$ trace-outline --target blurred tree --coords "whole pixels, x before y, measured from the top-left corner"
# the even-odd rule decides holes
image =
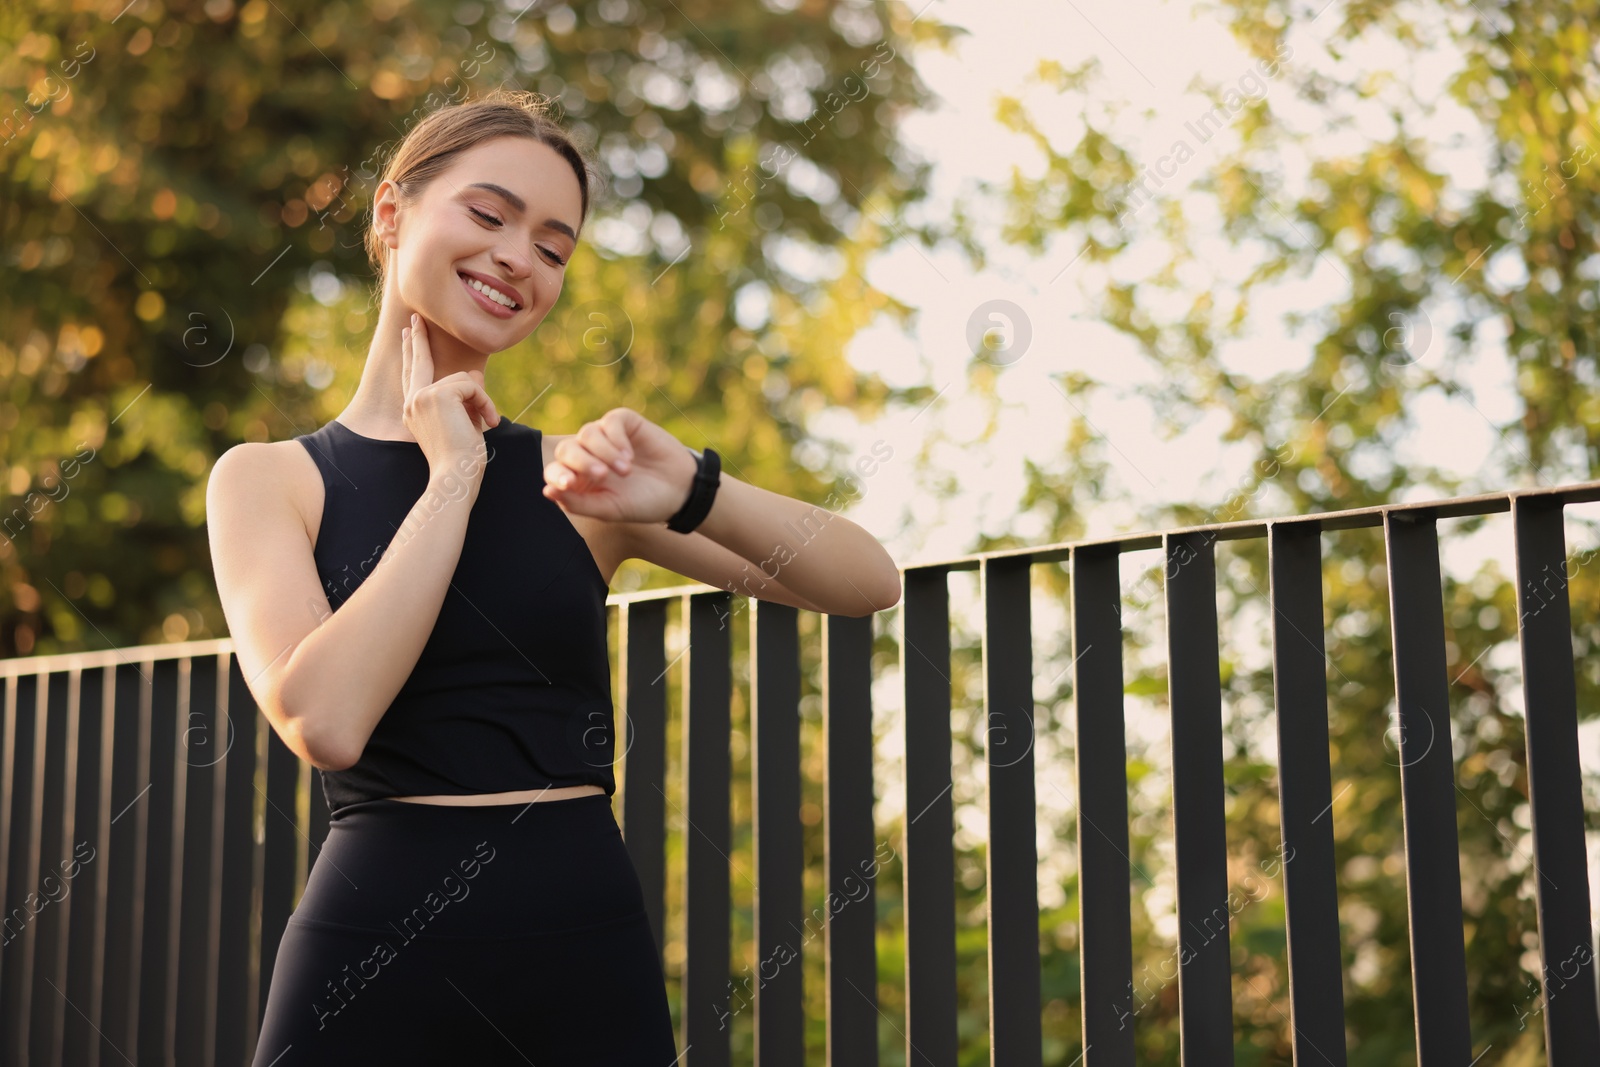
[[[1254,61],[1257,81],[1208,87],[1214,109],[1198,118],[1204,141],[1230,125],[1235,135],[1208,146],[1193,187],[1135,159],[1110,133],[1127,110],[1098,94],[1099,69],[1043,63],[1035,77],[1084,103],[1085,127],[1074,144],[1053,144],[1016,98],[1001,102],[999,118],[1046,153],[1045,173],[996,189],[1013,211],[1007,239],[1025,247],[1082,249],[1080,281],[1097,310],[1164,372],[1151,394],[1175,430],[1214,410],[1230,416],[1228,439],[1250,443],[1262,463],[1232,498],[1148,511],[1151,526],[1338,510],[1458,493],[1589,480],[1600,460],[1600,370],[1596,356],[1599,72],[1593,11],[1542,0],[1515,0],[1503,5],[1227,0],[1214,6]],[[1486,1065],[1543,1063],[1533,900],[1534,878],[1515,644],[1516,609],[1509,562],[1443,585],[1457,758],[1458,812],[1474,1045]],[[1351,1065],[1365,1067],[1415,1063],[1389,625],[1381,533],[1325,537],[1331,731]],[[1223,667],[1229,709],[1230,842],[1246,855],[1277,838],[1271,672]],[[1239,1064],[1291,1062],[1281,907],[1247,909],[1234,925]],[[1515,410],[1490,422],[1504,444],[1481,471],[1465,477],[1405,459],[1420,407],[1443,399],[1474,406],[1489,366],[1513,383]],[[1246,375],[1227,359],[1229,342],[1261,327],[1276,287],[1293,281],[1316,286],[1310,309],[1286,316],[1311,358],[1268,377]],[[1267,621],[1265,543],[1219,553],[1223,617]],[[1141,1063],[1177,1064],[1175,996],[1159,997],[1139,1016]],[[1174,948],[1149,934],[1171,898],[1156,899],[1136,877],[1136,974]],[[1056,537],[1073,536],[1081,500],[1053,471],[1034,471],[1031,499],[1056,510]],[[1171,800],[1134,794],[1135,862],[1160,871],[1161,857],[1150,852]],[[1596,621],[1576,611],[1582,714],[1597,713]],[[1600,589],[1594,568],[1571,565],[1573,604],[1594,604]],[[1129,692],[1165,697],[1164,666],[1151,665],[1130,677]],[[1158,574],[1153,617],[1131,620],[1130,640],[1160,624]],[[1153,269],[1127,252],[1166,248]],[[1443,523],[1445,534],[1472,533],[1482,522]],[[1592,560],[1593,530],[1577,557]]]
[[[898,145],[898,123],[926,94],[905,53],[912,41],[946,42],[951,31],[887,4],[651,5],[622,0],[567,5],[381,1],[370,5],[174,0],[134,3],[41,0],[0,13],[0,228],[0,434],[5,456],[0,656],[217,636],[226,630],[210,582],[203,513],[205,477],[214,458],[238,440],[279,440],[312,430],[341,410],[356,382],[377,316],[360,231],[385,160],[409,127],[428,110],[506,83],[556,99],[565,122],[593,148],[609,178],[556,309],[529,342],[490,361],[489,386],[502,411],[560,433],[621,404],[636,407],[696,448],[714,442],[733,474],[780,492],[821,500],[832,486],[829,450],[817,442],[794,467],[787,456],[819,409],[842,403],[870,412],[892,392],[843,360],[843,345],[866,318],[905,311],[863,281],[865,255],[904,228],[902,208],[920,196],[924,167]]]

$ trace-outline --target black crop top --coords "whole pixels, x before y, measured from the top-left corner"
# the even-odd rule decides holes
[[[323,793],[333,815],[359,802],[395,796],[476,794],[591,784],[615,794],[613,709],[605,602],[609,590],[586,542],[560,507],[543,495],[542,432],[505,418],[484,433],[489,459],[466,528],[460,559],[425,647],[409,677],[379,721],[356,764],[342,771],[322,771]],[[428,460],[417,442],[367,438],[332,420],[313,433],[298,436],[320,469],[326,496],[313,556],[331,608],[337,611],[369,575],[427,488]]]

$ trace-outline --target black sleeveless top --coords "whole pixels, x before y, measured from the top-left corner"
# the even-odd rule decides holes
[[[505,418],[484,433],[489,459],[466,528],[461,556],[426,645],[409,677],[379,721],[356,764],[342,771],[322,771],[324,797],[332,814],[364,801],[397,796],[475,794],[591,784],[615,794],[613,709],[605,602],[609,589],[584,538],[557,504],[543,495],[542,432]],[[372,439],[331,420],[315,432],[298,436],[320,469],[326,496],[313,556],[331,608],[338,610],[371,572],[428,486],[429,465],[417,442]]]

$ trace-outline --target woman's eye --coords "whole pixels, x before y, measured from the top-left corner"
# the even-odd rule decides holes
[[[469,206],[468,210],[474,215],[498,228],[503,225],[502,221],[475,208]],[[564,266],[566,261],[557,253],[549,249],[541,247],[540,249],[556,266]]]

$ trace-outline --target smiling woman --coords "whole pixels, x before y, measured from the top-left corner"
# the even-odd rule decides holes
[[[615,783],[605,577],[564,506],[540,492],[549,460],[541,431],[501,417],[483,385],[487,358],[524,340],[554,307],[590,206],[591,166],[532,94],[503,91],[428,114],[401,143],[375,194],[367,247],[383,294],[380,315],[357,391],[338,418],[293,442],[236,445],[214,467],[206,501],[217,585],[242,668],[266,716],[290,749],[321,769],[331,826],[279,946],[253,1062],[258,1065],[473,1062],[671,1063],[678,1059],[665,985],[639,882],[610,805]],[[682,504],[688,479],[640,446],[628,506],[668,518]],[[496,858],[453,909],[437,890],[467,854]]]
[[[384,295],[384,309],[417,313],[443,331],[432,341],[444,374],[457,369],[453,341],[481,356],[506,349],[531,333],[550,311],[561,291],[565,267],[576,246],[590,203],[590,169],[581,152],[525,93],[523,108],[493,97],[437,113],[464,112],[454,124],[421,123],[393,158],[376,194],[366,243]]]
[[[530,1062],[670,1064],[678,1059],[660,960],[637,875],[612,811],[615,713],[607,636],[606,589],[618,562],[633,556],[761,599],[857,618],[898,602],[899,570],[876,538],[844,517],[725,475],[714,449],[693,450],[636,410],[617,406],[570,434],[551,435],[501,416],[483,385],[487,359],[527,339],[554,307],[589,211],[591,172],[585,158],[530,94],[503,91],[429,114],[405,138],[376,191],[366,245],[381,286],[382,306],[358,387],[340,416],[294,442],[237,444],[216,463],[206,494],[216,584],[242,670],[267,719],[289,748],[321,770],[330,831],[279,946],[254,1064],[505,1062],[507,1041]],[[504,856],[475,884],[471,901],[441,917],[434,876],[475,844]],[[381,947],[408,914],[427,927],[393,964]]]

